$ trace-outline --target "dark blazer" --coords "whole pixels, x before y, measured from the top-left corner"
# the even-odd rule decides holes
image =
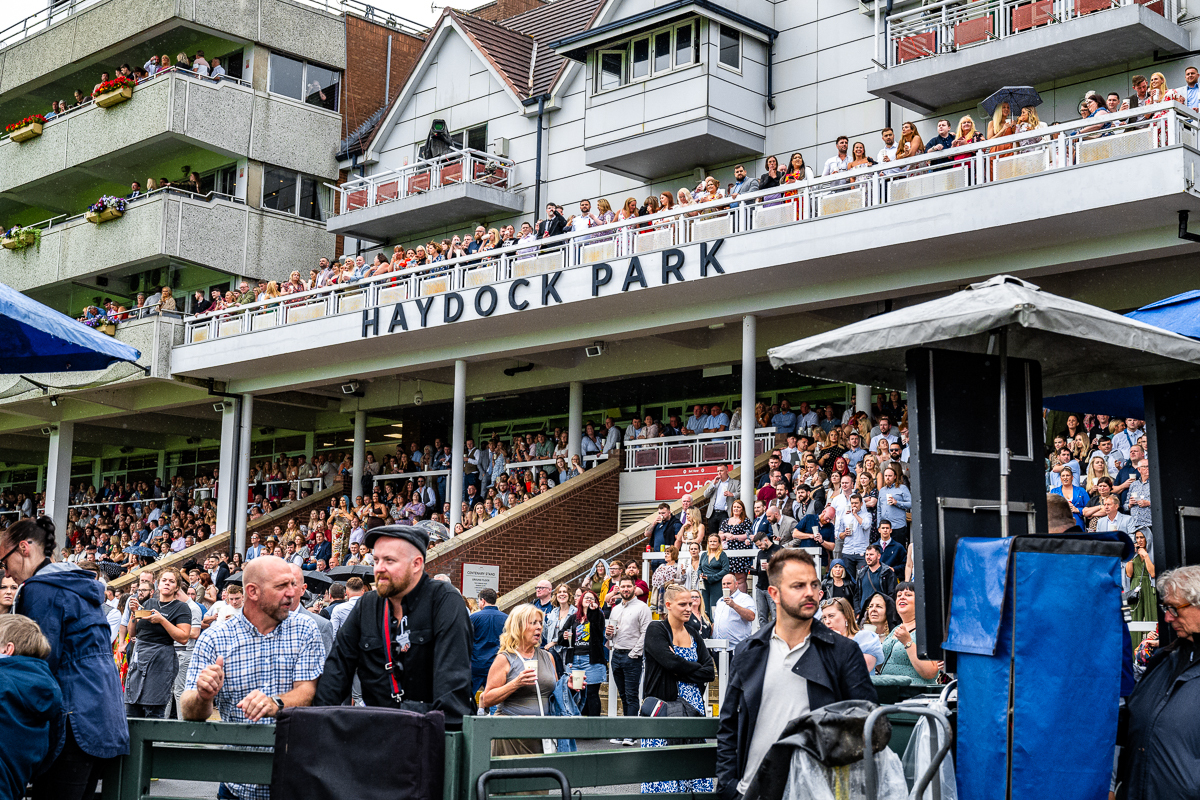
[[[1195,798],[1200,796],[1200,771],[1180,767],[1185,764],[1194,764],[1200,748],[1200,730],[1195,711],[1200,700],[1200,659],[1194,658],[1196,648],[1186,640],[1178,639],[1152,657],[1143,676],[1128,699],[1128,725],[1122,748],[1118,773],[1124,785],[1118,796],[1130,800],[1156,800],[1160,798]]]
[[[766,625],[740,644],[731,665],[725,700],[721,708],[717,742],[717,792],[723,800],[736,798],[736,787],[746,769],[748,750],[762,700],[762,693],[771,637],[775,628]],[[856,699],[879,702],[859,646],[851,639],[834,633],[817,620],[813,620],[809,647],[793,668],[793,672],[807,680],[810,709],[814,710],[838,701]]]
[[[651,622],[646,631],[644,642],[644,673],[643,696],[666,701],[678,700],[678,681],[685,681],[702,687],[715,679],[715,667],[712,657],[696,629],[689,626],[697,651],[697,661],[693,663],[678,656],[672,648],[672,634],[669,623],[666,619]]]
[[[673,516],[667,518],[666,522],[656,522],[652,528],[649,535],[650,542],[656,551],[658,550],[660,545],[673,545],[681,526],[678,520]]]
[[[211,575],[214,584],[219,592],[223,591],[226,582],[229,576],[229,568],[225,562],[219,562],[214,574]]]
[[[566,219],[560,214],[556,212],[551,219],[539,221],[536,227],[536,234],[537,238],[545,238],[560,235],[566,231]]]

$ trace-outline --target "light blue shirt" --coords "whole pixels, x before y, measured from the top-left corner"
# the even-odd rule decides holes
[[[896,487],[884,487],[879,489],[876,509],[879,516],[879,522],[888,521],[894,529],[908,527],[906,513],[912,506],[911,495],[907,487],[901,485]],[[888,496],[895,497],[895,506],[888,503]]]
[[[708,419],[707,415],[699,417],[692,415],[686,422],[685,427],[690,430],[695,434],[698,434],[702,432],[704,427],[704,422]]]
[[[867,451],[861,448],[849,449],[842,456],[847,459],[847,464],[850,469],[857,472],[858,467]]]
[[[1196,109],[1200,109],[1200,85],[1193,87],[1185,85],[1184,89],[1187,105],[1191,108]]]
[[[848,508],[839,518],[836,533],[840,534],[848,530],[852,533],[843,541],[842,548],[843,554],[852,555],[863,555],[869,543],[871,527],[871,515],[868,509],[860,509],[859,514],[860,521],[856,521],[851,510]]]
[[[729,424],[729,417],[723,412],[715,416],[707,416],[702,423],[704,428],[714,428],[723,427],[728,428]]]
[[[777,433],[787,434],[795,432],[797,427],[797,415],[793,412],[781,412],[772,417],[771,423],[776,427]]]

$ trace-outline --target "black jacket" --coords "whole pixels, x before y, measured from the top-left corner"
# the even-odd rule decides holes
[[[717,792],[725,800],[736,797],[736,788],[745,771],[749,746],[761,702],[770,641],[774,625],[762,627],[739,645],[731,665],[725,699],[721,709],[717,743]],[[839,701],[857,699],[879,702],[860,648],[852,639],[834,633],[817,620],[813,620],[809,647],[793,668],[793,672],[807,680],[810,710]]]
[[[1152,658],[1146,672],[1127,701],[1128,715],[1127,735],[1122,743],[1120,774],[1124,785],[1117,796],[1131,800],[1157,800],[1161,798],[1200,798],[1200,771],[1194,768],[1200,755],[1200,720],[1195,712],[1200,703],[1200,656],[1191,660],[1197,648],[1184,640],[1177,640]]]
[[[562,214],[556,212],[553,217],[548,220],[543,220],[538,222],[536,228],[536,234],[537,238],[545,238],[560,235],[566,231],[567,223]]]
[[[669,546],[673,546],[681,525],[675,517],[671,516],[664,522],[656,522],[650,532],[649,540],[657,552],[660,544]]]
[[[588,644],[589,664],[606,664],[604,654],[606,619],[603,611],[597,608],[589,608],[587,612],[586,619],[590,626],[590,636]],[[578,616],[570,617],[559,634],[556,644],[560,646],[569,648],[568,656],[573,660],[579,648],[575,647],[573,641],[575,627],[578,623]],[[572,634],[572,642],[568,642],[566,635],[568,628]]]
[[[406,701],[422,702],[444,712],[448,730],[461,727],[463,715],[474,714],[471,677],[472,630],[466,607],[460,594],[450,585],[423,575],[416,588],[403,599],[411,645],[406,653],[393,649],[393,657],[399,664],[395,671]],[[367,706],[399,708],[401,704],[393,699],[391,682],[385,669],[386,659],[383,632],[384,600],[373,591],[362,596],[341,626],[317,687],[313,706],[338,706],[349,698],[355,673],[360,679],[363,699]]]
[[[229,568],[225,562],[220,562],[215,570],[215,574],[211,575],[214,584],[219,592],[223,591],[227,580],[229,576]]]
[[[715,668],[713,660],[701,637],[696,635],[696,631],[689,627],[697,649],[697,661],[693,663],[678,656],[672,648],[673,635],[668,620],[652,621],[646,631],[644,642],[644,673],[643,696],[666,701],[678,700],[678,681],[685,681],[702,687],[715,679]]]

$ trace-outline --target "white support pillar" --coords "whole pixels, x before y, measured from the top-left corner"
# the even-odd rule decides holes
[[[236,517],[233,512],[239,497],[244,496],[237,491],[238,444],[240,427],[240,404],[233,399],[228,398],[222,401],[221,435],[218,462],[216,501],[217,508],[215,534],[233,531]]]
[[[753,515],[753,502],[755,493],[754,476],[754,448],[756,420],[755,415],[756,375],[756,325],[757,319],[755,315],[745,315],[743,319],[741,404],[741,446],[740,473],[741,499],[748,515]]]
[[[241,404],[238,457],[238,466],[234,478],[236,482],[227,485],[236,489],[236,496],[231,505],[234,522],[234,551],[245,555],[247,544],[247,526],[248,516],[246,498],[248,494],[253,423],[252,419],[254,398],[252,394],[242,394]]]
[[[448,497],[444,499],[450,503],[450,519],[448,525],[452,535],[456,525],[462,521],[461,507],[463,495],[464,477],[464,459],[466,435],[466,361],[456,359],[454,370],[454,383],[452,429],[451,435],[452,447],[451,470]]]
[[[871,385],[856,384],[855,389],[855,411],[870,414],[871,408]]]
[[[571,381],[569,385],[569,393],[568,416],[569,453],[572,456],[581,454],[582,433],[583,425],[583,383],[579,381]]]
[[[45,495],[45,515],[51,518],[57,531],[65,536],[68,511],[74,432],[74,422],[59,422],[50,434],[48,463],[46,472]]]
[[[352,487],[348,493],[350,497],[352,506],[356,496],[362,492],[362,477],[365,470],[366,456],[365,444],[367,413],[362,410],[356,410],[354,416],[352,463]],[[365,500],[370,501],[369,495]]]

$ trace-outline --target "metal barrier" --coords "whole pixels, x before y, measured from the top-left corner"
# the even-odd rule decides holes
[[[1065,22],[1098,12],[1127,5],[1141,5],[1171,21],[1177,18],[1176,0],[978,0],[968,3],[957,0],[940,0],[887,17],[887,67],[891,68],[907,62],[943,54],[1025,33],[1051,24]]]
[[[590,229],[585,233],[570,233],[423,266],[408,268],[341,285],[319,288],[188,319],[183,347],[216,338],[256,331],[255,317],[272,314],[275,326],[346,313],[355,313],[409,299],[504,282],[552,270],[591,269],[594,261],[634,255],[639,236],[670,227],[675,246],[786,224],[801,225],[823,217],[981,187],[987,184],[1095,163],[1180,144],[1196,145],[1197,114],[1179,103],[1160,103],[1098,118],[1078,120],[915,157],[746,194],[733,201],[724,198],[626,220]],[[1104,130],[1088,131],[1097,126],[1108,126]]]
[[[625,443],[625,470],[630,471],[669,468],[679,468],[704,464],[737,462],[741,457],[741,443],[739,431],[640,440]],[[775,442],[776,428],[755,428],[755,446],[754,453],[756,457],[767,451]]]
[[[446,186],[467,183],[474,183],[507,190],[515,187],[514,174],[516,164],[513,160],[472,149],[461,149],[433,158],[420,160],[400,168],[349,180],[339,186],[328,184],[339,196],[334,208],[335,216],[416,195],[424,194]]]

